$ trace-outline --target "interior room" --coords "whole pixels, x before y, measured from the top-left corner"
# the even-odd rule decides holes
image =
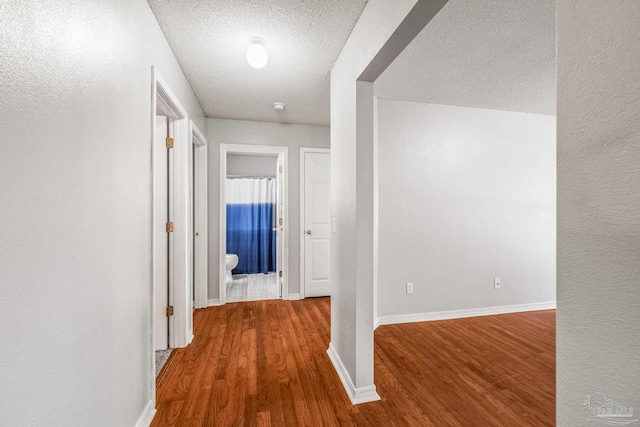
[[[475,310],[494,312],[555,309],[556,279],[556,105],[555,2],[499,2],[449,1],[373,83],[373,93],[376,98],[378,229],[378,324],[434,318],[449,312],[451,316],[473,315]],[[465,31],[447,38],[458,30],[459,22],[464,22]],[[413,295],[406,293],[406,283],[414,283]]]
[[[0,157],[1,309],[0,425],[15,426],[372,426],[530,426],[635,425],[640,404],[640,365],[634,344],[640,337],[640,191],[640,3],[636,0],[296,0],[250,1],[192,0],[34,1],[9,0],[0,5],[0,124],[3,153]]]

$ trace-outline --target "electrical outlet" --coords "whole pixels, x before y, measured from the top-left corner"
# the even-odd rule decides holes
[[[408,294],[412,294],[414,291],[414,284],[412,282],[408,282],[407,284],[406,282],[406,293]]]
[[[501,279],[499,278],[495,278],[494,281],[494,289],[500,289],[501,287]]]

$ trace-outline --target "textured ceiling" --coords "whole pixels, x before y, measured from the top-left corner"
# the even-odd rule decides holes
[[[248,0],[244,1],[214,0],[147,0],[157,19],[184,72],[208,117],[329,125],[329,72],[368,0]],[[263,37],[269,56],[269,63],[263,69],[254,69],[247,63],[245,54],[250,37]],[[285,102],[285,112],[275,113],[273,102]]]
[[[375,95],[382,98],[535,113],[555,114],[556,92],[555,31],[555,0],[450,0],[437,15],[376,81],[374,87]]]

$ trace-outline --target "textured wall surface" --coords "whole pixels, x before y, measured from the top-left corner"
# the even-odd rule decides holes
[[[558,260],[557,297],[558,307],[557,330],[557,425],[562,426],[585,425],[591,411],[583,404],[589,395],[598,392],[627,407],[633,407],[636,420],[640,406],[640,308],[640,48],[640,2],[633,0],[558,0]]]
[[[252,0],[248,1],[200,0],[148,0],[179,61],[200,99],[208,117],[233,119],[329,125],[329,72],[347,38],[365,5],[367,0]],[[245,59],[250,37],[262,37],[269,56],[268,64],[262,69],[253,69]],[[276,113],[271,105],[275,102],[284,102],[287,106],[286,112]]]
[[[300,237],[298,233],[300,226],[300,177],[299,160],[301,147],[330,148],[329,127],[325,126],[283,124],[275,123],[217,119],[207,119],[207,140],[210,145],[208,150],[209,160],[209,276],[209,299],[217,299],[219,291],[218,277],[219,271],[219,186],[220,144],[235,144],[281,146],[289,146],[289,182],[289,251],[290,255],[289,268],[289,293],[299,293],[300,270],[299,249]]]
[[[450,0],[434,18],[376,81],[375,93],[379,98],[546,114],[555,114],[556,85],[555,31],[555,0]]]
[[[3,1],[0,6],[0,135],[2,154],[0,158],[0,249],[0,288],[2,292],[0,364],[0,426],[134,426],[151,397],[150,310],[151,235],[150,166],[151,65],[156,65],[202,131],[205,127],[204,115],[176,61],[147,3],[143,0],[83,1]]]
[[[227,175],[258,176],[262,176],[275,177],[277,174],[277,156],[260,156],[238,155],[228,155],[227,162]]]
[[[380,317],[555,301],[555,203],[556,129],[554,116],[386,100],[378,100],[379,189],[379,249],[378,308]],[[492,284],[495,277],[502,278],[502,288],[496,291]],[[414,282],[414,294],[406,294],[405,282]]]

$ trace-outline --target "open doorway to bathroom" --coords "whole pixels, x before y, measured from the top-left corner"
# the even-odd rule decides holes
[[[286,232],[286,147],[243,146],[229,145],[221,148],[221,189],[220,193],[221,217],[220,239],[224,246],[221,252],[221,265],[220,290],[221,302],[240,302],[283,298],[286,293],[286,256],[285,252]]]
[[[226,302],[234,302],[273,299],[281,298],[281,286],[276,276],[280,270],[277,264],[277,239],[278,231],[277,192],[278,159],[276,155],[266,154],[239,153],[227,155],[227,167],[225,203],[227,212],[226,231],[227,250],[226,255]]]

